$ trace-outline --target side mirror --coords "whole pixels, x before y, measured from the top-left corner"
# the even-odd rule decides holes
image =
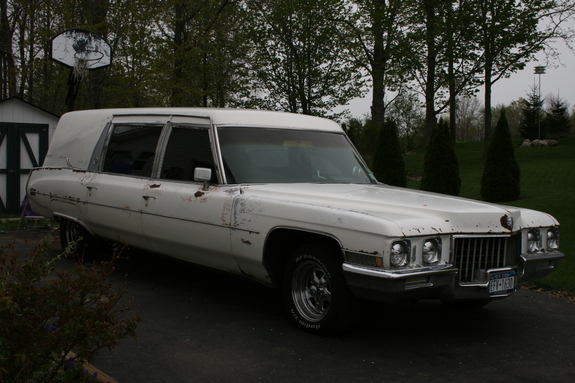
[[[208,190],[208,182],[211,180],[212,176],[212,170],[208,168],[203,168],[199,167],[194,169],[194,178],[193,176],[194,181],[201,182],[203,181],[204,185],[203,186],[203,190]]]

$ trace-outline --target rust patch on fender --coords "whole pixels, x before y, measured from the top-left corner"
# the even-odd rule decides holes
[[[153,184],[149,185],[149,187],[150,189],[159,188],[161,187],[161,184]]]
[[[203,196],[205,193],[201,191],[197,191],[194,195],[194,197],[198,198]]]

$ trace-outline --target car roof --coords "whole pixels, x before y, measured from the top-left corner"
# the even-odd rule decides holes
[[[81,115],[87,115],[112,118],[118,116],[125,118],[132,117],[136,120],[140,117],[149,116],[168,116],[209,118],[215,126],[236,126],[269,127],[328,131],[341,132],[341,127],[335,121],[324,118],[300,114],[284,112],[247,109],[221,108],[126,108],[124,109],[107,109],[91,110],[70,112],[69,114],[74,114],[78,117],[85,118]]]
[[[44,165],[49,167],[64,166],[72,166],[79,169],[87,169],[91,156],[98,141],[109,123],[155,123],[164,124],[169,121],[185,123],[204,124],[209,125],[208,121],[217,126],[225,126],[236,127],[247,126],[257,128],[297,129],[343,133],[342,128],[334,121],[328,119],[292,113],[242,109],[212,108],[125,108],[123,109],[103,109],[76,111],[67,113],[62,116],[55,131]]]

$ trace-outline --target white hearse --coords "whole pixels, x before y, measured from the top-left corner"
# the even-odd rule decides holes
[[[83,238],[76,248],[98,239],[126,244],[244,276],[282,290],[289,318],[298,327],[316,333],[336,332],[346,327],[357,313],[357,298],[384,301],[413,300],[431,298],[462,305],[479,306],[514,293],[520,281],[541,278],[553,270],[560,260],[558,222],[546,213],[378,184],[340,126],[331,120],[295,114],[248,110],[187,108],[150,108],[77,111],[62,116],[42,167],[32,170],[26,190],[33,210],[59,222],[63,247]]]

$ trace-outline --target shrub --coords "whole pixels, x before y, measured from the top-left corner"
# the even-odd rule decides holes
[[[14,250],[14,244],[0,250],[0,381],[19,382],[57,382],[77,381],[75,374],[83,361],[92,361],[99,349],[115,347],[125,335],[135,336],[135,330],[140,319],[137,314],[131,314],[129,305],[118,303],[127,291],[126,285],[116,289],[109,280],[113,269],[113,262],[89,265],[77,262],[71,271],[56,271],[53,264],[59,257],[49,259],[48,253],[53,241],[52,235],[43,239],[35,250],[26,256],[19,256]],[[66,357],[72,350],[77,354],[72,360]],[[74,363],[77,369],[69,369]]]
[[[379,133],[376,147],[374,155],[373,166],[374,175],[379,181],[389,185],[404,187],[407,185],[407,181],[404,163],[399,142],[397,125],[392,121],[388,119]]]
[[[449,127],[446,121],[442,118],[432,131],[429,144],[425,155],[424,162],[423,173],[421,181],[421,190],[453,195],[458,195],[461,187],[461,180],[459,176],[459,169],[458,162],[455,151],[449,132]]]
[[[521,120],[520,129],[522,138],[533,140],[539,138],[544,139],[546,136],[546,129],[545,122],[543,119],[543,101],[541,98],[537,87],[532,87],[531,90],[523,104],[522,116]]]
[[[483,199],[489,202],[496,202],[513,201],[518,199],[520,194],[520,167],[514,156],[514,150],[510,134],[505,111],[502,111],[501,115],[497,123],[487,150],[484,168],[481,180],[481,195]]]
[[[546,113],[543,122],[544,126],[547,128],[547,132],[555,137],[560,136],[567,135],[571,129],[572,123],[569,116],[568,104],[563,100],[557,96],[549,99],[549,109]]]

